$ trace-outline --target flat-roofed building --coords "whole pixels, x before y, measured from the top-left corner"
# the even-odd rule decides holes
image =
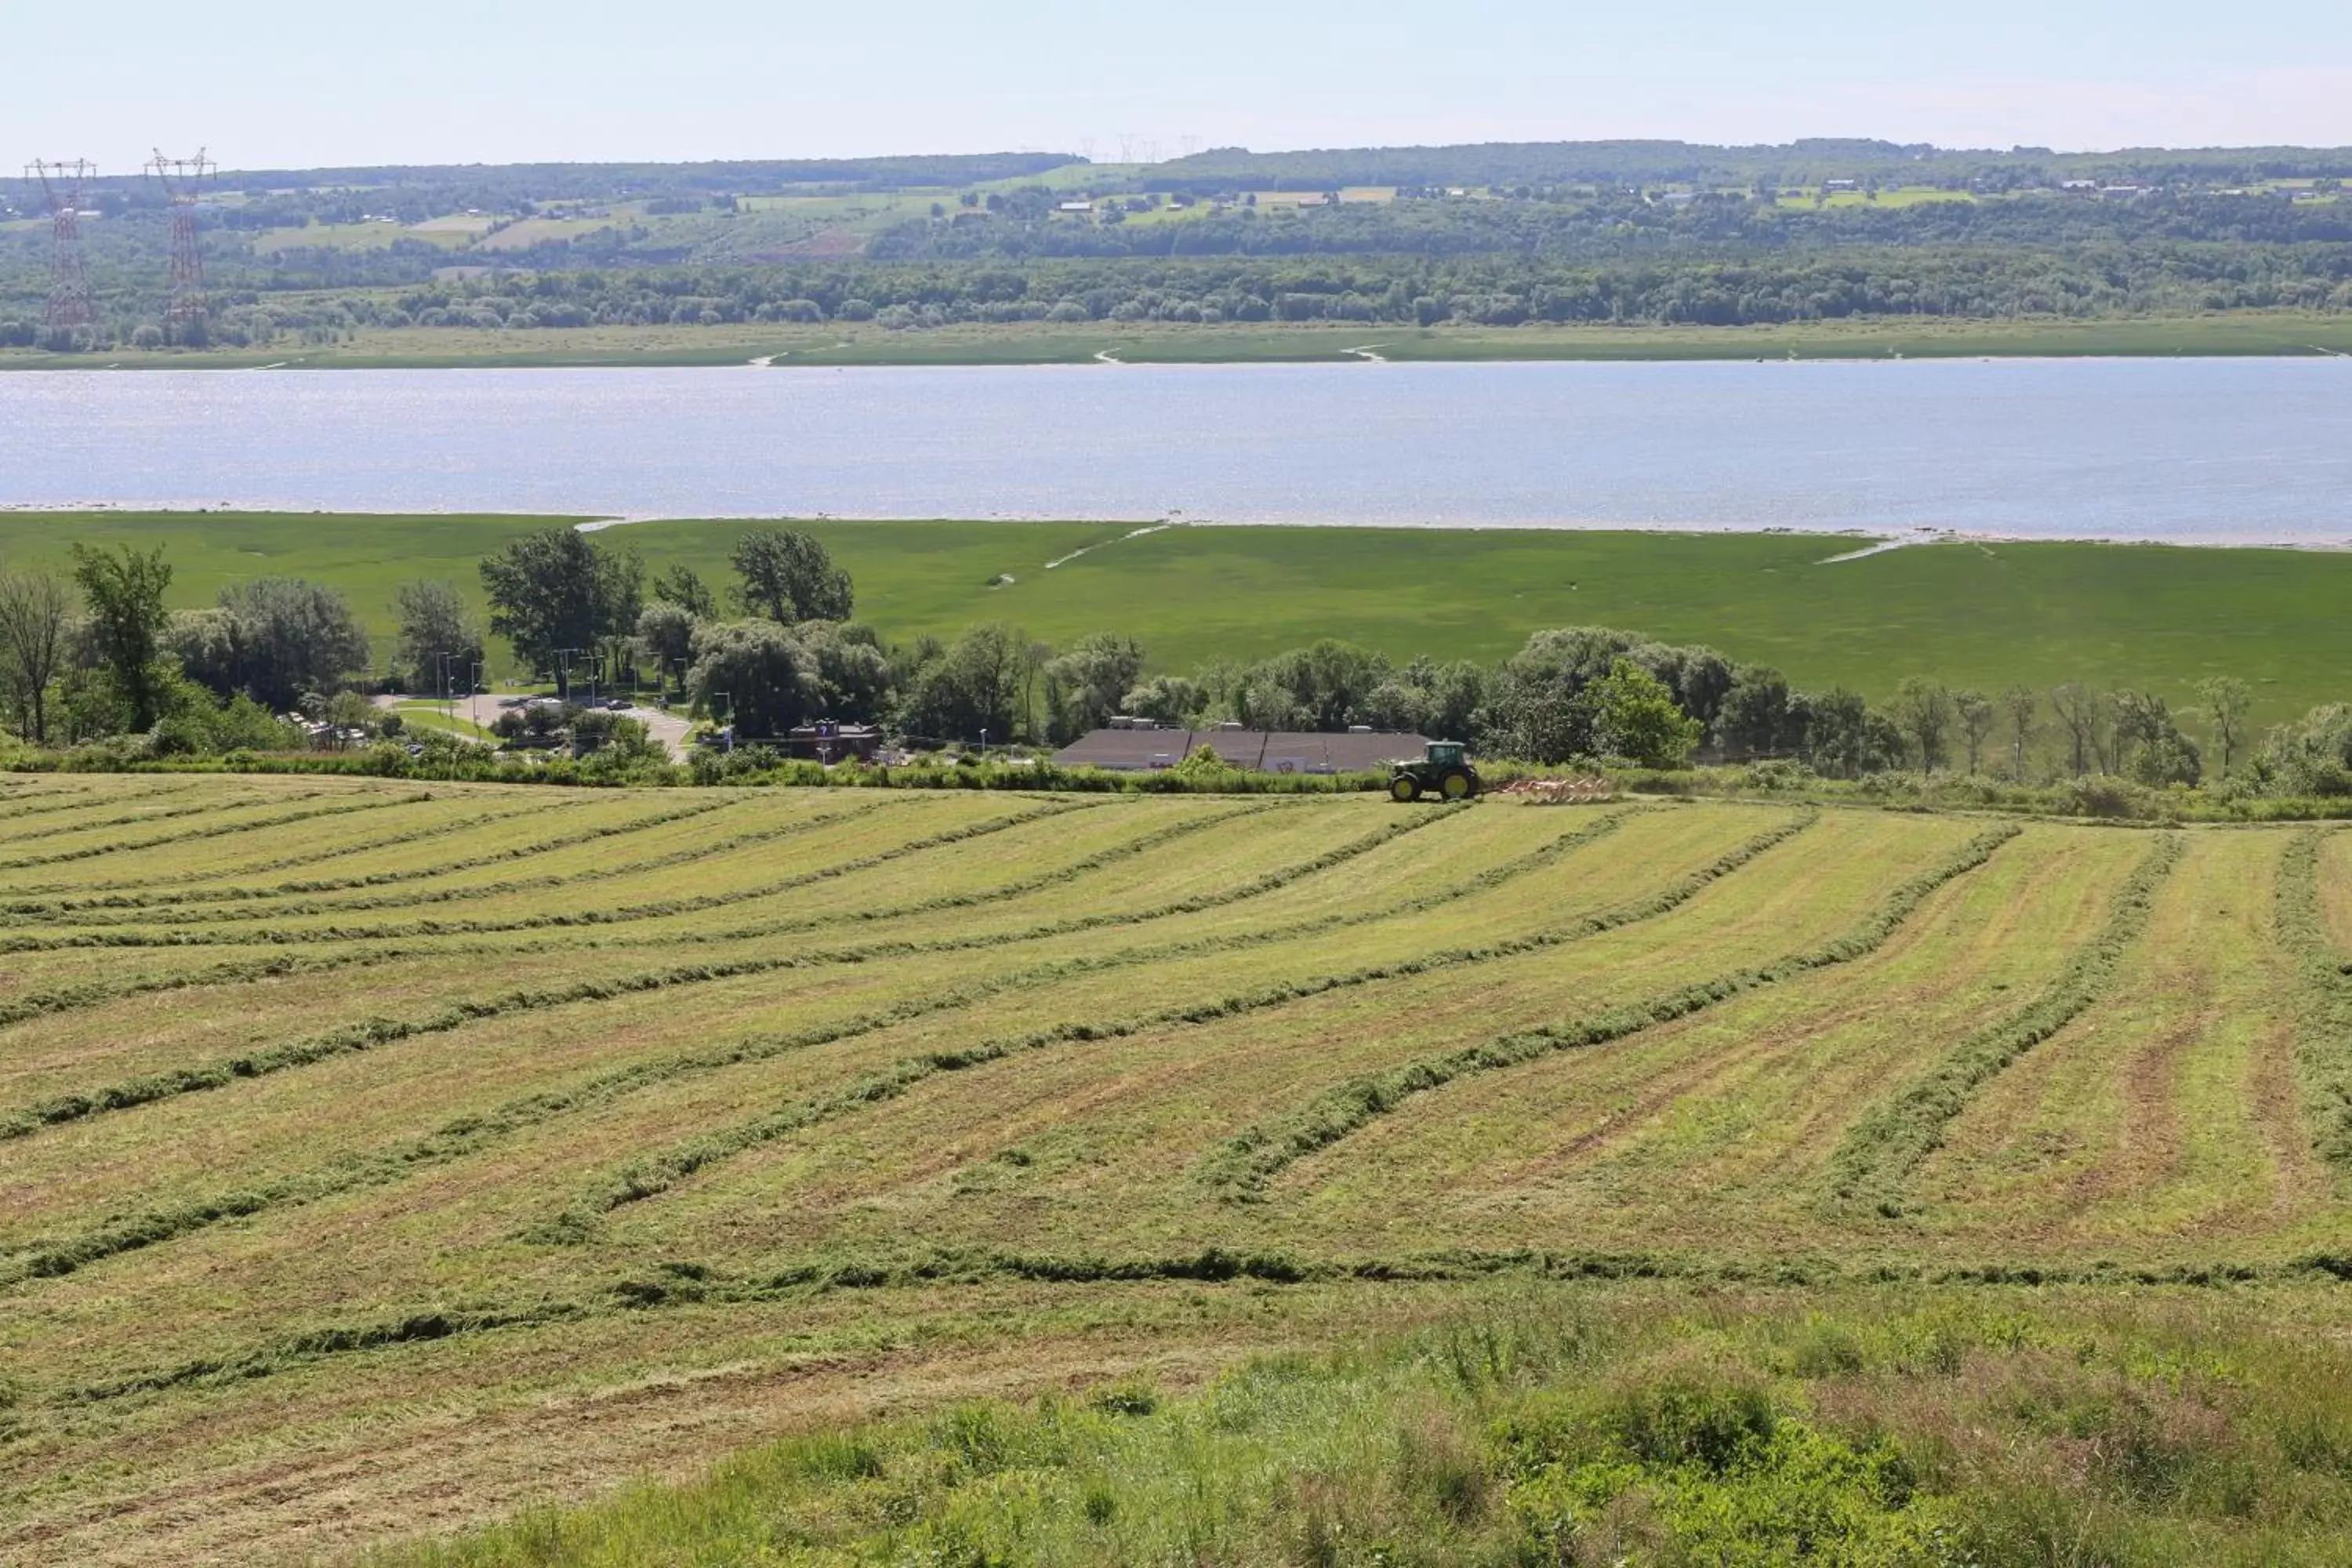
[[[1229,765],[1240,769],[1277,773],[1337,773],[1384,768],[1391,761],[1420,758],[1428,742],[1419,734],[1357,729],[1343,732],[1265,731],[1227,725],[1196,730],[1140,727],[1131,720],[1093,731],[1055,753],[1056,765],[1139,771],[1171,767],[1206,745]]]

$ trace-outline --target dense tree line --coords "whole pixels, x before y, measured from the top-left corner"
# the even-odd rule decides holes
[[[1660,139],[1324,150],[1255,154],[1239,148],[1213,149],[1154,166],[1147,181],[1153,188],[1210,190],[1234,187],[1310,191],[1348,186],[1500,186],[1671,183],[1743,186],[1759,183],[1811,185],[1834,178],[1996,189],[2032,188],[2070,180],[2242,184],[2268,179],[2352,176],[2352,148],[2143,149],[2062,155],[2045,148],[1958,150],[1865,139],[1805,139],[1783,145],[1722,146]]]
[[[1244,206],[1160,223],[1066,218],[1043,187],[991,195],[942,219],[917,219],[876,236],[859,261],[751,265],[627,225],[500,256],[487,276],[436,282],[451,253],[412,237],[377,249],[295,246],[258,255],[239,233],[215,233],[210,342],[236,346],[331,342],[360,329],[411,326],[510,329],[868,321],[906,329],[961,322],[1356,321],[1389,324],[1568,322],[1771,323],[1875,315],[1950,318],[2095,317],[2269,308],[2352,310],[2352,202],[2296,202],[2281,194],[2156,193],[2120,199],[2068,195],[1810,209],[1731,195],[1667,203],[1639,188],[1538,192],[1528,200],[1416,200],[1282,210]],[[144,208],[91,226],[86,244],[104,321],[84,347],[161,344],[163,214]],[[0,347],[38,342],[47,264],[38,233],[0,235]]]
[[[232,346],[331,342],[360,329],[410,326],[517,330],[613,326],[873,322],[905,331],[970,322],[1171,323],[1351,321],[1387,326],[1636,323],[1734,325],[1902,317],[1955,320],[2048,318],[2080,320],[2253,309],[2352,310],[2352,245],[2295,247],[2163,246],[2122,252],[1916,251],[1791,256],[1745,260],[1569,265],[1506,258],[1373,258],[894,266],[851,264],[773,268],[513,275],[336,297],[223,291],[208,341]],[[37,317],[0,318],[0,345],[37,342]],[[117,318],[104,341],[130,347],[163,338]]]
[[[1258,659],[1153,673],[1139,642],[1106,632],[1057,647],[999,623],[897,645],[853,619],[855,586],[814,538],[786,529],[752,530],[740,540],[726,595],[678,566],[648,582],[634,554],[570,528],[520,537],[480,564],[496,629],[524,662],[566,691],[582,679],[663,686],[750,743],[824,721],[880,724],[915,747],[1056,746],[1122,715],[1190,729],[1230,721],[1257,729],[1336,731],[1356,725],[1470,742],[1483,755],[1539,764],[1748,763],[1851,781],[1895,772],[1979,775],[2022,783],[2111,777],[2156,790],[2203,784],[2242,795],[2352,796],[2352,704],[2328,704],[2257,738],[2247,731],[2251,689],[2230,677],[2202,681],[2187,710],[2144,689],[2100,689],[2077,681],[1988,693],[1913,677],[1875,705],[1849,689],[1803,690],[1772,668],[1607,627],[1543,629],[1500,663],[1405,661],[1332,639]],[[447,694],[474,689],[485,638],[452,584],[419,580],[396,590],[397,660],[379,678],[356,615],[334,589],[286,577],[231,584],[205,609],[167,611],[172,569],[160,550],[76,548],[70,575],[0,568],[0,703],[20,738],[55,746],[130,736],[149,754],[299,746],[305,737],[284,715],[330,721],[331,734],[381,727],[358,689],[377,683]],[[568,710],[572,734],[653,753],[633,724]],[[561,722],[541,712],[502,721],[518,733]]]

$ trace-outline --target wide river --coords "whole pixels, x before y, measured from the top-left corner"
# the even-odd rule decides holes
[[[1641,363],[1310,364],[1307,365],[61,373],[0,374],[0,504],[572,513],[636,518],[746,515],[1118,519],[1286,523],[1909,531],[1927,527],[2026,537],[2352,544],[2352,360],[2312,358]]]

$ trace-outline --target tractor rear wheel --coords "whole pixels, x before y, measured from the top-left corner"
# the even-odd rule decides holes
[[[1421,794],[1419,781],[1410,773],[1398,773],[1392,777],[1390,790],[1392,799],[1400,803],[1409,804],[1417,801]]]
[[[1468,772],[1461,770],[1453,770],[1444,774],[1440,782],[1440,791],[1446,801],[1462,801],[1469,799],[1476,794],[1476,781]]]

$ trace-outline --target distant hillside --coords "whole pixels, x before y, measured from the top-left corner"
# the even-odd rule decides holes
[[[2340,177],[2352,174],[2352,148],[2142,149],[2063,154],[2041,148],[1972,152],[1864,139],[1809,139],[1784,145],[1721,146],[1667,141],[1505,142],[1430,147],[1339,149],[1260,153],[1238,148],[1217,149],[1152,166],[1148,183],[1161,189],[1311,189],[1352,186],[1636,184],[1657,183],[1743,185],[1759,181],[1809,186],[1828,179],[2016,184],[2074,177],[2167,181]]]
[[[227,170],[218,180],[222,189],[263,192],[332,189],[463,190],[480,193],[488,201],[611,200],[690,194],[744,194],[808,187],[884,190],[958,186],[1032,176],[1083,160],[1073,154],[1046,152],[881,157],[856,159],[746,160],[687,163],[568,163],[356,166],[284,170]],[[103,180],[100,187],[138,186],[139,175]]]

